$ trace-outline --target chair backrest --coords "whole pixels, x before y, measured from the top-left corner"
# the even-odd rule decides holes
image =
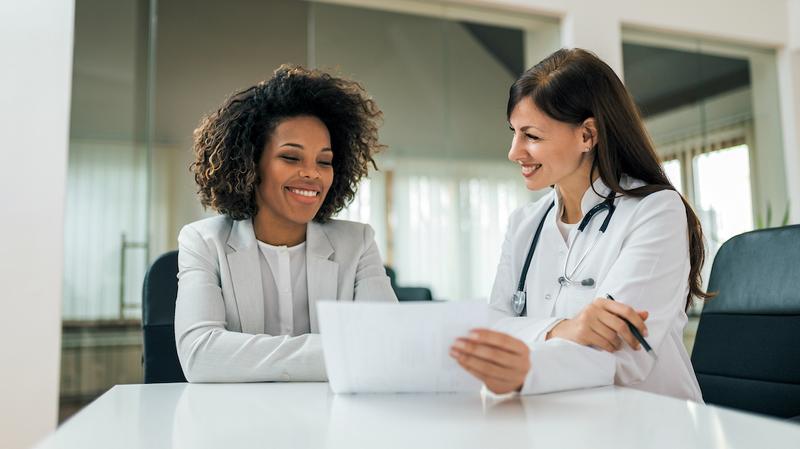
[[[430,289],[425,287],[397,287],[395,291],[399,301],[433,301],[432,293]]]
[[[428,288],[424,287],[401,287],[396,284],[396,273],[394,269],[388,265],[384,265],[386,273],[390,280],[390,283],[399,301],[433,301],[432,291]]]
[[[144,349],[143,362],[145,383],[187,382],[178,359],[174,333],[174,318],[177,293],[178,251],[172,251],[162,255],[154,262],[145,275],[143,290],[143,301],[142,322]]]
[[[692,361],[705,401],[709,403],[785,418],[800,416],[800,225],[744,233],[723,244],[715,257],[709,281],[709,291],[718,292],[717,297],[709,301],[702,311],[692,356]]]
[[[389,277],[392,288],[396,291],[397,287],[396,280],[396,274],[393,268],[387,265],[384,265],[384,268],[388,277]]]

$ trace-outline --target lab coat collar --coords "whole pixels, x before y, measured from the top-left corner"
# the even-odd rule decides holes
[[[593,207],[606,199],[611,190],[603,181],[601,177],[598,177],[588,189],[587,189],[582,198],[581,205],[582,215],[586,215]],[[563,206],[561,194],[557,186],[554,187],[555,193],[555,209],[557,212],[557,217],[561,216],[563,212],[562,207]]]

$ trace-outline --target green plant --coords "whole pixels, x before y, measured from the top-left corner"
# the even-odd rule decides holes
[[[755,229],[762,229],[772,227],[772,209],[771,205],[769,201],[767,201],[766,210],[766,216],[764,219],[759,213],[756,217]],[[785,211],[780,223],[775,226],[785,226],[789,224],[790,214],[790,205],[788,201],[786,203]]]

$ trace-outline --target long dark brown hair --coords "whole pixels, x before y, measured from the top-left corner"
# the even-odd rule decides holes
[[[531,98],[539,109],[555,120],[580,126],[587,118],[595,118],[597,129],[597,140],[589,179],[597,170],[602,181],[617,194],[641,197],[663,190],[676,190],[664,172],[639,112],[631,96],[613,70],[594,54],[581,48],[558,50],[524,73],[510,88],[507,112],[509,118],[515,106],[524,98]],[[685,198],[681,195],[685,208],[688,227],[690,262],[689,285],[690,289],[686,303],[686,308],[690,307],[693,296],[705,300],[715,295],[702,289],[701,269],[705,258],[703,233],[699,219]],[[619,184],[622,174],[641,180],[646,185],[625,191]]]

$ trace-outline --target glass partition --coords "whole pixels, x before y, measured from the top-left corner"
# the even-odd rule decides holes
[[[442,6],[401,11],[381,9],[372,1],[369,8],[325,3],[313,3],[310,58],[317,67],[331,69],[360,81],[385,113],[381,136],[388,149],[378,160],[381,172],[361,188],[368,189],[371,203],[369,221],[374,226],[384,261],[395,269],[398,285],[429,287],[435,299],[488,299],[509,214],[518,206],[537,197],[526,190],[515,166],[506,159],[511,139],[505,111],[509,87],[528,65],[557,48],[558,24],[554,21]],[[365,210],[359,201],[352,207]],[[348,210],[339,216],[352,217]]]

